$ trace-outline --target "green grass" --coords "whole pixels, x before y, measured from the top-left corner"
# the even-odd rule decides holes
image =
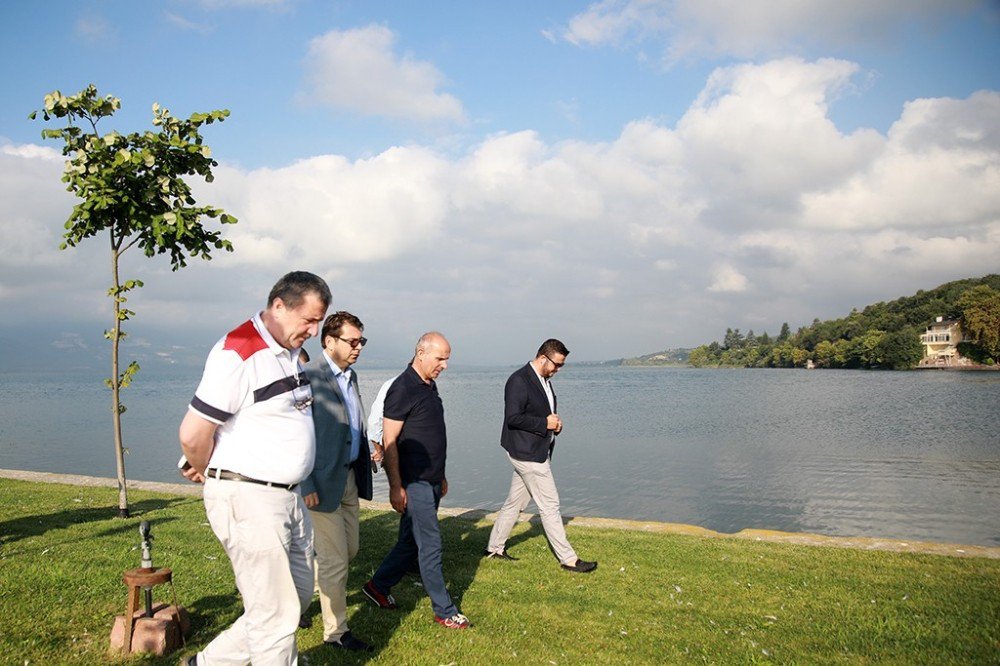
[[[447,631],[433,623],[428,598],[409,577],[392,591],[401,609],[385,612],[367,603],[358,590],[395,540],[397,520],[393,513],[362,511],[361,552],[352,565],[348,598],[350,623],[355,634],[377,646],[377,652],[363,656],[333,653],[324,647],[317,600],[310,606],[314,627],[299,632],[299,650],[310,666],[345,663],[425,664],[800,663],[1000,664],[1000,561],[816,547],[568,526],[569,536],[580,555],[601,561],[597,572],[582,576],[560,571],[537,524],[518,524],[507,546],[519,562],[480,560],[491,524],[458,517],[443,517],[445,578],[460,607],[475,624],[469,631]],[[130,490],[133,519],[116,519],[117,490],[0,480],[0,664],[173,664],[207,642],[241,613],[229,563],[206,522],[200,498]],[[138,523],[145,518],[153,523],[155,565],[172,567],[177,598],[192,612],[193,629],[187,651],[162,658],[135,656],[126,659],[108,654],[108,636],[114,615],[123,613],[126,596],[120,573],[139,565]],[[168,588],[156,588],[157,601],[169,601]]]

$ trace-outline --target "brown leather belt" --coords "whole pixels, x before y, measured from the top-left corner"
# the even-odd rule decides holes
[[[235,472],[214,468],[208,468],[206,471],[206,476],[220,480],[229,480],[245,482],[292,491],[296,488],[298,484],[287,484],[272,482],[251,478]]]

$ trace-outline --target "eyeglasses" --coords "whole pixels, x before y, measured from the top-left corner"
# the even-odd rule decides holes
[[[304,411],[312,405],[314,400],[311,391],[311,387],[307,384],[302,384],[299,373],[296,372],[295,377],[296,385],[292,390],[293,405],[299,412]]]
[[[562,368],[565,364],[565,362],[558,362],[558,363],[554,361],[546,354],[544,354],[545,358],[551,363],[558,369]]]
[[[304,411],[312,405],[314,400],[311,395],[301,400],[296,399],[293,404],[296,409],[300,411]],[[293,398],[294,400],[294,393]]]
[[[337,336],[337,339],[343,341],[349,345],[353,349],[359,347],[364,347],[368,340],[364,337],[354,339],[350,339]]]

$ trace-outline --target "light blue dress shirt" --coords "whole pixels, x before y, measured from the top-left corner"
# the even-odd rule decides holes
[[[350,461],[353,463],[358,458],[361,440],[361,424],[362,418],[360,402],[360,398],[354,389],[351,380],[353,371],[349,368],[342,370],[334,364],[324,350],[323,355],[335,376],[342,394],[345,398],[350,423],[351,435]]]

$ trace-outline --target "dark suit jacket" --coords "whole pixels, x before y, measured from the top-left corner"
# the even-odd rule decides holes
[[[501,434],[501,446],[516,460],[536,462],[543,462],[548,459],[551,453],[552,431],[547,430],[547,417],[556,410],[550,409],[546,394],[530,363],[515,371],[506,382],[504,394],[504,419]],[[555,406],[555,395],[553,389],[553,402]]]
[[[314,400],[312,406],[313,419],[316,436],[316,456],[313,471],[301,484],[302,496],[316,492],[319,498],[319,504],[311,510],[333,512],[339,507],[351,467],[349,460],[351,443],[351,432],[347,406],[339,385],[324,355],[320,353],[304,367],[310,383]],[[354,472],[360,498],[372,500],[372,476],[363,403],[358,392],[357,374],[353,373],[351,384],[361,410],[361,439],[358,458],[354,466]]]

